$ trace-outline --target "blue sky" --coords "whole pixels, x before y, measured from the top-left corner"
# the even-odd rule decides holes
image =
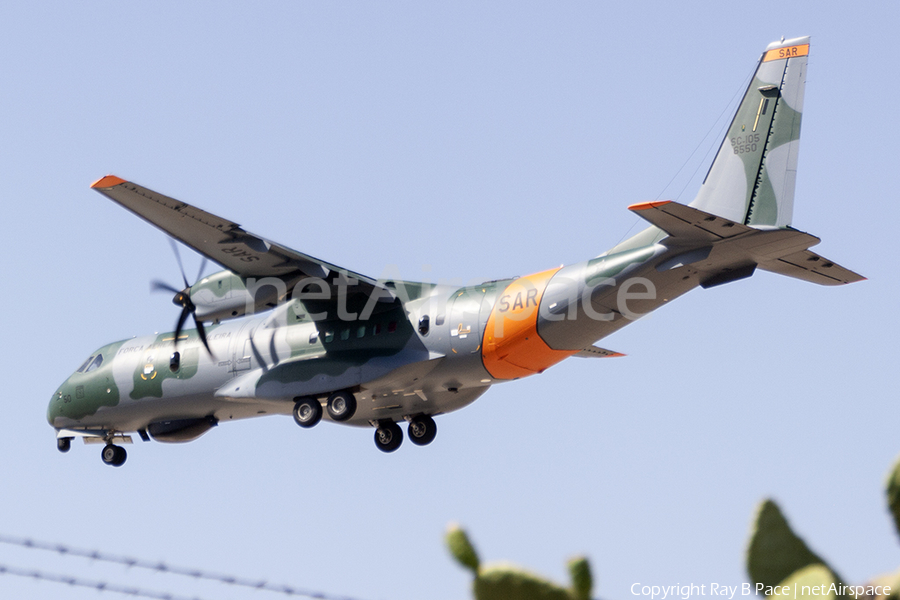
[[[891,247],[898,219],[895,138],[899,6],[895,3],[479,3],[157,3],[89,2],[6,3],[0,9],[0,160],[5,167],[0,192],[5,218],[2,374],[6,394],[0,494],[6,533],[278,582],[362,599],[467,598],[469,577],[445,553],[441,536],[448,521],[463,522],[486,560],[507,559],[565,581],[564,560],[577,552],[590,556],[602,598],[626,600],[631,584],[744,582],[743,553],[755,504],[766,495],[777,498],[800,533],[850,581],[860,582],[900,564],[900,547],[883,504],[882,481],[897,453],[897,266]],[[271,417],[222,426],[190,445],[136,444],[122,470],[102,465],[98,447],[77,445],[60,456],[44,414],[50,395],[92,350],[110,341],[172,328],[179,312],[164,295],[149,295],[150,279],[179,280],[166,237],[87,187],[111,172],[240,223],[253,232],[359,272],[377,276],[390,267],[409,279],[469,281],[520,275],[593,257],[618,242],[638,221],[625,207],[658,197],[690,201],[708,164],[701,158],[719,139],[701,141],[745,81],[769,41],[812,34],[794,225],[824,239],[816,251],[869,277],[869,281],[834,290],[761,272],[750,280],[691,294],[602,342],[628,358],[567,361],[540,376],[495,387],[471,407],[439,418],[436,443],[383,456],[368,431],[328,425],[302,431],[288,418]],[[263,598],[263,592],[245,592],[0,546],[0,563],[216,598]],[[98,594],[0,575],[0,596],[37,598],[96,598]],[[190,273],[200,262],[185,251]]]

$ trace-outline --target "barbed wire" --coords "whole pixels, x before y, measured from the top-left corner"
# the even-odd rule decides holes
[[[169,593],[146,590],[140,588],[101,581],[82,579],[76,577],[45,572],[37,570],[18,568],[0,564],[0,575],[7,575],[67,585],[74,587],[79,587],[95,589],[99,592],[108,592],[155,600],[203,600],[198,597],[188,597]]]
[[[352,597],[307,590],[293,586],[273,584],[265,580],[257,580],[171,565],[160,561],[151,561],[110,554],[94,550],[86,550],[65,545],[38,541],[33,539],[13,537],[0,534],[0,543],[30,549],[52,552],[65,556],[73,556],[103,562],[201,580],[212,581],[223,584],[292,596],[311,598],[318,600],[360,600]],[[171,600],[181,599],[172,595],[146,596],[144,597]],[[0,574],[19,574],[0,570]]]

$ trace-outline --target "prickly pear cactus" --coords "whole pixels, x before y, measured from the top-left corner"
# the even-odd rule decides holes
[[[795,572],[812,565],[820,565],[830,569],[820,557],[810,550],[804,541],[794,533],[777,504],[772,499],[767,499],[759,506],[747,554],[747,570],[751,580],[767,587],[779,585]]]
[[[778,506],[771,500],[765,500],[759,508],[747,554],[747,569],[751,579],[767,588],[773,586],[788,586],[792,589],[802,590],[824,585],[822,589],[846,591],[841,578],[793,532]],[[876,577],[861,587],[870,600],[900,600],[900,571]],[[900,533],[900,461],[897,461],[891,471],[886,482],[886,493],[888,506],[896,528]],[[848,595],[830,593],[830,597],[836,599],[848,598]],[[829,594],[816,596],[821,599],[828,598]]]
[[[893,518],[896,530],[900,533],[900,460],[897,461],[889,475],[886,484],[886,492],[889,509]]]
[[[451,553],[462,566],[470,570],[477,575],[479,569],[480,561],[476,551],[468,538],[467,534],[457,524],[451,524],[448,528],[445,537],[446,543]]]
[[[593,584],[589,563],[586,558],[580,557],[570,560],[568,566],[572,584],[571,588],[565,588],[511,564],[498,563],[482,566],[476,551],[465,532],[457,525],[450,525],[444,538],[450,552],[459,564],[474,573],[473,590],[475,600],[589,600]]]
[[[796,598],[811,598],[817,600],[837,600],[838,596],[832,590],[832,584],[837,584],[832,571],[823,564],[811,564],[794,572],[778,584],[792,590],[796,590]],[[824,593],[812,593],[812,589],[828,590]]]

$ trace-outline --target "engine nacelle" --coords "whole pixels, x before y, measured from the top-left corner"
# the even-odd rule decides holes
[[[190,298],[196,309],[196,319],[205,322],[218,322],[271,309],[283,298],[284,291],[277,288],[277,281],[254,286],[252,290],[248,289],[245,280],[227,269],[203,278],[190,288]]]

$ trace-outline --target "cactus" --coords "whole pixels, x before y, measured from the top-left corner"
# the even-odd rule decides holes
[[[792,590],[796,589],[801,591],[797,594],[797,598],[804,597],[816,598],[818,600],[835,600],[839,597],[835,593],[829,592],[819,594],[803,593],[804,590],[810,591],[815,588],[829,590],[833,584],[838,583],[835,579],[833,571],[824,564],[811,564],[793,572],[778,585],[788,586]]]
[[[793,589],[802,590],[805,585],[811,587],[825,585],[828,590],[846,591],[841,579],[831,567],[808,547],[804,541],[793,532],[777,504],[771,500],[765,500],[758,509],[747,553],[747,570],[751,580],[766,587],[775,586],[789,586]],[[865,594],[873,600],[900,600],[900,571],[873,579],[862,587],[867,588]],[[886,492],[888,507],[893,517],[896,529],[900,533],[900,460],[894,466],[887,479]],[[850,598],[847,594],[832,593],[817,596],[817,598]],[[884,586],[890,587],[890,594],[884,594],[880,592]],[[833,589],[830,584],[837,584]]]
[[[474,573],[473,593],[476,600],[590,600],[593,581],[588,560],[583,557],[575,557],[567,563],[572,581],[572,588],[565,588],[539,576],[507,563],[498,563],[481,566],[477,553],[464,530],[452,523],[448,528],[445,538],[446,543],[451,554],[463,567]]]
[[[767,587],[779,585],[795,572],[813,565],[823,566],[831,572],[836,582],[841,580],[820,557],[810,550],[804,541],[794,533],[777,504],[772,499],[767,499],[759,506],[747,554],[747,569],[750,579]]]
[[[451,524],[448,528],[445,538],[448,547],[451,553],[461,565],[470,570],[476,575],[478,573],[480,561],[477,554],[466,533],[458,524]]]
[[[588,560],[584,557],[576,557],[569,560],[567,564],[572,582],[572,591],[576,600],[590,600],[590,597],[593,585],[593,579]]]
[[[886,484],[886,492],[889,509],[893,518],[896,530],[900,533],[900,460],[895,465],[888,477]]]

